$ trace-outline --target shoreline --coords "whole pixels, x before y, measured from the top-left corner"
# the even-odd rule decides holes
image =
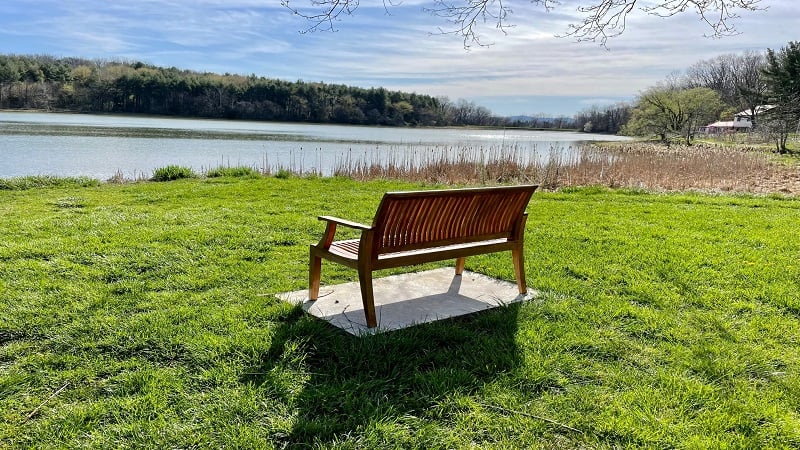
[[[413,143],[395,144],[387,141],[386,148],[400,147],[388,155],[373,150],[379,142],[346,141],[355,146],[370,144],[372,150],[359,150],[352,160],[349,153],[345,159],[325,162],[333,165],[323,171],[315,169],[304,170],[301,164],[275,162],[267,152],[289,152],[290,157],[303,161],[303,143],[299,150],[264,150],[264,157],[250,166],[238,163],[264,177],[279,172],[296,176],[341,176],[359,180],[380,178],[448,185],[469,184],[505,184],[519,182],[534,182],[549,190],[583,186],[639,189],[656,192],[716,192],[800,195],[800,158],[796,155],[776,154],[765,143],[724,141],[714,142],[697,141],[693,146],[674,144],[669,146],[642,140],[608,140],[564,142],[572,147],[568,153],[537,151],[534,142],[531,154],[518,152],[503,132],[503,142],[477,140],[473,143],[422,146],[426,157],[418,161],[401,155],[420,153]],[[95,137],[113,137],[123,131],[135,130],[141,138],[154,138],[260,141],[254,144],[235,144],[240,151],[243,145],[269,145],[265,142],[284,142],[287,135],[272,131],[243,133],[237,130],[183,130],[177,128],[103,127],[97,132],[94,126],[69,125],[68,132],[57,124],[50,136],[75,135]],[[96,176],[38,174],[2,177],[5,185],[28,184],[22,180],[41,180],[32,184],[49,184],[58,179],[92,179],[98,182],[133,182],[150,179],[147,171],[122,172],[128,164],[122,163],[102,173],[103,179]],[[8,121],[4,136],[27,135],[32,131]],[[24,114],[95,114],[70,111],[2,110]],[[181,117],[109,113],[101,116],[135,117],[167,120]],[[199,177],[230,164],[193,166]],[[324,145],[320,140],[297,135],[294,140],[308,142],[309,146]],[[213,143],[213,148],[225,152],[228,144]],[[409,136],[397,127],[390,127],[406,140]],[[312,125],[303,123],[256,121],[263,123]],[[154,172],[159,166],[176,164],[156,162],[151,168]],[[226,122],[249,122],[227,119],[221,119]],[[737,136],[735,140],[743,140],[749,136]],[[51,168],[56,173],[60,172],[57,165]],[[87,127],[94,131],[85,135]],[[457,128],[462,129],[491,129],[487,128]]]
[[[466,161],[445,162],[434,158],[429,164],[416,167],[401,167],[363,166],[358,162],[339,168],[335,174],[325,176],[315,172],[304,173],[284,168],[259,169],[245,166],[209,167],[198,173],[187,167],[175,166],[199,178],[211,178],[240,171],[250,177],[317,177],[327,178],[344,177],[359,181],[367,181],[379,179],[447,185],[484,185],[529,182],[540,184],[542,189],[552,191],[568,188],[598,186],[611,189],[635,189],[651,192],[684,193],[776,195],[795,197],[800,196],[800,158],[782,159],[779,155],[751,146],[718,146],[705,144],[688,147],[675,145],[668,147],[641,141],[623,142],[597,142],[584,146],[581,156],[574,161],[557,161],[558,165],[551,165],[552,161],[539,166],[521,165],[514,158],[481,163]],[[152,181],[142,174],[134,179],[126,179],[121,172],[106,180],[80,176],[58,176],[42,175],[0,178],[0,190],[67,185],[80,186],[91,186]]]

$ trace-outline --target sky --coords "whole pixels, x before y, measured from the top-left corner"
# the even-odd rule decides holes
[[[465,50],[461,37],[438,33],[449,23],[424,11],[434,0],[362,0],[354,14],[334,23],[335,32],[305,32],[311,23],[293,14],[277,0],[1,0],[0,5],[0,54],[43,54],[61,57],[135,61],[202,72],[228,73],[365,87],[378,87],[471,101],[501,116],[525,115],[568,116],[594,106],[602,107],[620,101],[633,101],[640,92],[697,63],[724,54],[779,49],[799,37],[796,33],[800,17],[800,4],[795,0],[760,0],[764,11],[744,12],[734,23],[739,34],[721,38],[704,37],[712,32],[691,10],[667,19],[636,11],[629,16],[624,34],[608,41],[607,47],[562,36],[571,24],[581,20],[576,7],[590,5],[594,0],[565,0],[549,12],[528,0],[505,0],[513,11],[504,34],[490,23],[481,28],[482,41],[492,45]],[[290,0],[293,7],[307,7],[311,0]]]

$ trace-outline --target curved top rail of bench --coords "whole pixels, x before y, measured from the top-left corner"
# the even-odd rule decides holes
[[[390,192],[385,194],[378,208],[373,223],[374,236],[373,251],[375,255],[380,254],[413,250],[423,248],[504,238],[511,240],[519,239],[522,235],[521,226],[527,205],[538,185],[514,186],[398,192]]]

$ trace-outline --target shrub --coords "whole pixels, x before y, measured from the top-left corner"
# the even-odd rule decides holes
[[[170,181],[185,178],[196,178],[197,174],[190,168],[176,165],[171,165],[156,169],[151,180],[154,181]]]
[[[33,176],[17,177],[5,179],[0,179],[0,190],[22,190],[47,187],[84,187],[97,186],[100,184],[99,180],[86,177],[62,177],[46,175],[40,175],[38,176]]]
[[[246,166],[241,166],[237,167],[218,167],[218,168],[209,170],[205,175],[210,178],[221,177],[240,177],[255,178],[260,177],[260,173],[254,168]]]
[[[282,168],[278,170],[274,176],[278,179],[288,179],[292,176],[291,171]]]

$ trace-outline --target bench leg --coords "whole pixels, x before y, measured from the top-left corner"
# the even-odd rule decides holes
[[[466,257],[456,258],[455,274],[460,276],[463,272],[465,267],[465,263]]]
[[[377,322],[374,301],[374,295],[372,283],[372,271],[368,268],[362,268],[364,267],[358,269],[359,277],[359,281],[363,304],[365,312],[365,316],[368,328],[374,328],[377,326]]]
[[[315,255],[312,247],[310,254],[309,281],[308,299],[313,301],[317,299],[319,295],[321,272],[321,258]]]
[[[522,248],[517,248],[512,250],[512,255],[514,266],[515,272],[515,276],[519,291],[520,294],[527,294],[527,288],[525,276],[524,261],[524,253]]]

